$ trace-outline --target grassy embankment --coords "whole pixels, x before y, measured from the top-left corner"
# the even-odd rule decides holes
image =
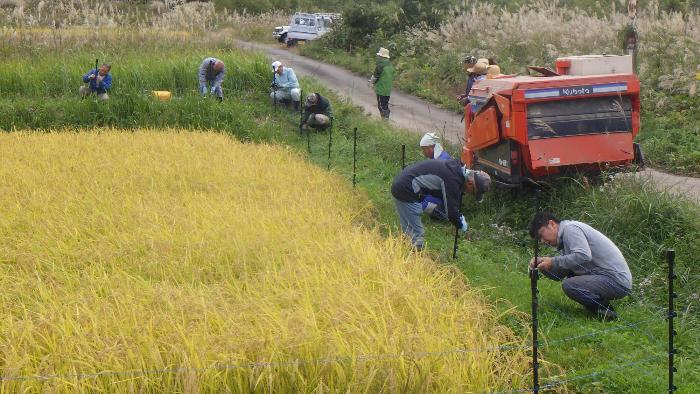
[[[552,65],[558,56],[602,53],[621,54],[621,34],[627,23],[626,12],[619,11],[601,15],[595,12],[557,6],[552,2],[541,2],[512,11],[504,10],[488,4],[477,4],[435,29],[416,28],[388,37],[379,28],[370,39],[367,48],[356,47],[351,52],[334,46],[345,39],[330,37],[301,47],[302,54],[341,66],[363,75],[369,75],[373,70],[376,50],[381,46],[390,48],[398,74],[396,88],[425,98],[445,107],[461,111],[453,95],[464,92],[464,77],[460,60],[466,55],[496,58],[504,73],[526,73],[527,65]],[[685,15],[678,13],[661,13],[649,8],[640,12],[638,17],[640,78],[643,88],[643,120],[640,141],[652,166],[679,174],[700,175],[700,121],[696,74],[700,72],[700,17],[697,10]]]
[[[34,55],[37,60],[27,78],[2,91],[2,129],[25,128],[114,126],[128,128],[148,126],[171,126],[200,129],[209,128],[234,135],[243,140],[266,141],[288,145],[299,151],[306,150],[306,141],[296,134],[296,116],[273,111],[266,105],[267,62],[231,49],[227,41],[200,40],[197,36],[159,36],[153,42],[123,30],[121,36],[98,35],[105,42],[97,42],[105,59],[114,63],[115,87],[112,100],[107,104],[76,100],[76,92],[84,62],[91,65],[91,48],[69,40],[74,52],[68,58],[61,49],[36,48],[39,37],[20,41],[35,44],[5,47],[5,53],[18,57]],[[652,314],[656,305],[663,304],[664,268],[657,257],[664,247],[676,247],[679,251],[681,307],[685,312],[679,321],[679,379],[685,392],[700,381],[691,361],[698,358],[698,324],[692,313],[698,308],[697,271],[692,263],[692,256],[698,256],[698,214],[695,208],[631,182],[597,187],[572,182],[566,187],[545,193],[542,205],[551,207],[564,216],[589,222],[608,234],[621,246],[635,274],[635,296],[618,306],[624,321],[611,325],[603,325],[580,314],[579,308],[564,297],[555,282],[543,281],[541,287],[543,302],[541,334],[553,343],[542,351],[546,359],[562,367],[570,378],[608,369],[602,375],[570,382],[575,390],[589,390],[591,381],[602,381],[602,390],[640,392],[660,390],[664,387],[665,371],[663,356],[665,329],[660,313]],[[522,230],[533,205],[529,196],[514,198],[507,194],[494,194],[480,207],[467,200],[465,207],[478,240],[461,243],[458,264],[472,285],[482,289],[497,305],[501,321],[519,331],[522,327],[516,315],[529,311],[529,286],[525,271],[529,243]],[[365,118],[353,107],[335,100],[337,119],[333,142],[333,171],[350,179],[353,126],[359,128],[359,184],[376,207],[373,217],[386,233],[397,224],[388,192],[391,180],[400,167],[399,147],[403,143],[413,147],[417,137],[400,133]],[[220,55],[229,65],[227,100],[222,104],[199,98],[195,92],[194,71],[202,57],[213,53]],[[428,223],[429,249],[438,261],[451,264],[447,254],[451,249],[452,227],[439,223]],[[327,158],[327,138],[313,135],[310,160],[325,167]],[[149,89],[170,89],[177,94],[171,103],[153,102],[147,94]],[[564,343],[556,342],[560,338],[611,328],[617,330]],[[0,70],[0,75],[14,81],[20,72],[12,63]],[[655,354],[659,358],[624,369],[614,369],[627,362],[643,360]],[[543,375],[552,380],[560,378],[556,368]],[[419,160],[418,152],[409,149],[409,161]],[[634,329],[625,327],[629,322],[644,322]],[[50,74],[51,65],[66,72]],[[158,53],[158,62],[149,60],[154,53]]]

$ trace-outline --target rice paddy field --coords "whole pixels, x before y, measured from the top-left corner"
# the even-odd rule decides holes
[[[34,379],[2,380],[2,391],[107,391],[220,392],[224,385],[231,391],[344,391],[473,392],[485,387],[504,388],[519,384],[527,367],[524,350],[500,350],[499,345],[521,345],[511,331],[496,323],[494,310],[454,272],[410,251],[397,237],[384,238],[364,224],[369,207],[366,197],[353,192],[346,181],[309,164],[286,148],[242,143],[220,134],[159,130],[120,131],[107,129],[90,132],[31,133],[21,132],[0,135],[0,185],[0,256],[2,376],[67,375],[53,380]],[[107,373],[75,379],[75,375]],[[477,352],[459,351],[473,348],[489,350]]]

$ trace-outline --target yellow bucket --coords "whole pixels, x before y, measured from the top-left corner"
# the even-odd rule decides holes
[[[171,98],[171,92],[169,91],[152,91],[152,94],[153,96],[161,101],[169,101]]]

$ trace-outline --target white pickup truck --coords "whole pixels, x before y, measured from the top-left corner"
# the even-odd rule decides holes
[[[292,17],[290,21],[290,26],[286,38],[287,46],[292,46],[301,41],[308,41],[316,39],[320,37],[331,30],[332,26],[340,20],[341,15],[334,13],[301,13],[297,12]]]
[[[277,39],[277,41],[281,43],[285,43],[290,26],[286,25],[287,26],[276,26],[272,34],[273,38]]]

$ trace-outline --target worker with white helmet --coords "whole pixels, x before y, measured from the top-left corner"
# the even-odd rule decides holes
[[[294,71],[292,68],[286,67],[279,61],[272,62],[273,77],[272,88],[273,90],[270,95],[271,99],[276,103],[288,104],[290,100],[294,109],[298,111],[300,107],[300,100],[301,92],[299,83]]]

